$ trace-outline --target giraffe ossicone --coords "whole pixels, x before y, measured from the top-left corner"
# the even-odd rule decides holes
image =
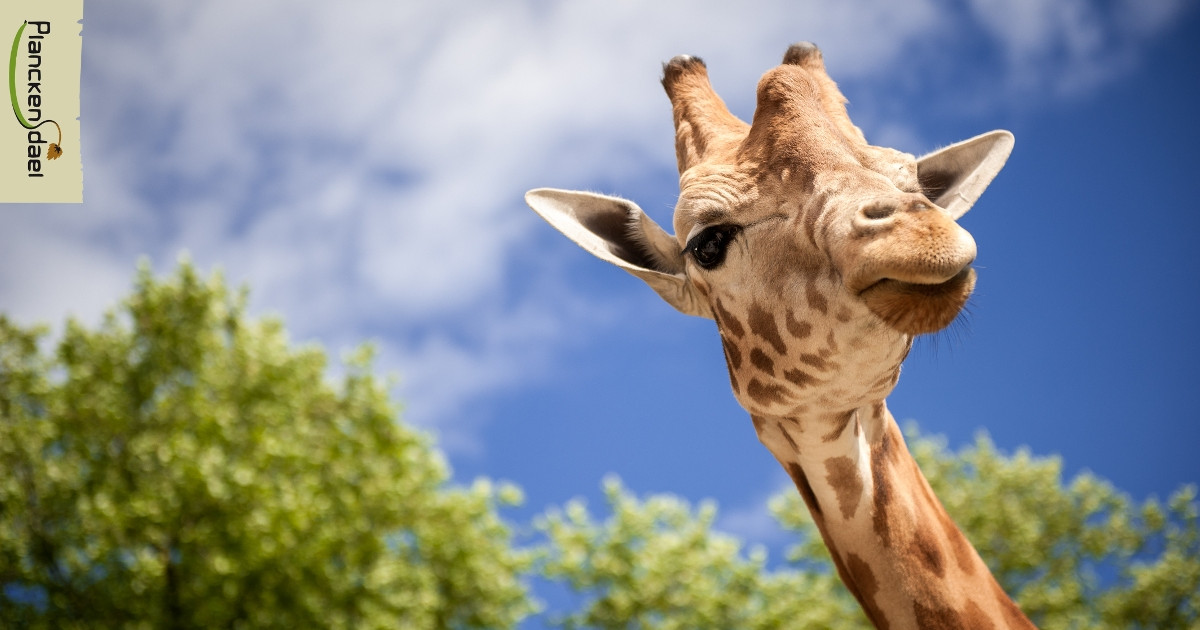
[[[1014,143],[1008,131],[992,131],[920,157],[868,143],[846,113],[844,97],[826,73],[818,47],[804,42],[788,48],[781,65],[766,72],[758,83],[757,106],[750,125],[732,115],[710,85],[705,64],[697,57],[679,56],[664,64],[662,81],[672,105],[680,186],[671,236],[631,201],[595,193],[548,189],[530,190],[525,199],[536,212],[584,249],[640,278],[680,312],[716,320],[734,394],[750,415],[759,438],[787,471],[811,512],[844,583],[877,627],[1032,627],[942,507],[908,451],[886,402],[916,335],[938,331],[955,320],[974,288],[976,243],[955,221],[968,211],[1004,165]]]

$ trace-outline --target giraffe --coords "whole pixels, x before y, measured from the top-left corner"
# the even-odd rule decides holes
[[[819,48],[809,42],[789,46],[781,64],[765,73],[758,83],[756,108],[750,125],[732,115],[710,85],[706,65],[697,57],[679,55],[663,65],[663,84],[672,105],[680,189],[671,236],[631,201],[593,193],[550,189],[530,190],[525,200],[541,216],[584,249],[638,277],[680,312],[716,320],[734,396],[750,415],[757,436],[788,473],[812,515],[841,579],[877,628],[1030,628],[1034,626],[1000,587],[980,557],[946,513],[912,457],[886,402],[916,335],[939,331],[955,319],[974,289],[976,243],[957,223],[1003,166],[1015,141],[1008,131],[989,132],[921,157],[869,144],[847,115],[845,98],[827,74]]]

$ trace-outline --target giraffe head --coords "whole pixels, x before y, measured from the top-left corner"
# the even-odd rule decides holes
[[[758,83],[756,112],[750,125],[733,116],[712,89],[702,60],[682,55],[665,64],[663,83],[673,107],[680,186],[672,237],[630,201],[589,193],[537,188],[525,196],[532,208],[583,248],[644,280],[669,303],[685,313],[717,320],[735,393],[751,414],[777,416],[813,408],[839,412],[883,399],[895,385],[900,365],[916,335],[938,331],[956,318],[974,288],[976,244],[957,223],[1003,166],[1014,143],[1010,132],[994,131],[918,158],[903,152],[869,145],[846,113],[844,97],[826,73],[820,52],[811,43],[790,46],[781,65],[767,72]]]

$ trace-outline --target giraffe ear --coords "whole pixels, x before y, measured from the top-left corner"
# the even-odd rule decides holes
[[[971,208],[1004,165],[1014,145],[1014,137],[1009,131],[995,130],[932,152],[918,159],[918,178],[923,191],[933,202],[949,211],[957,220]]]
[[[644,281],[666,301],[683,313],[713,319],[711,309],[684,275],[683,256],[675,239],[664,231],[635,204],[627,200],[592,193],[542,188],[529,191],[524,197],[528,205],[554,227],[588,252],[623,269]]]

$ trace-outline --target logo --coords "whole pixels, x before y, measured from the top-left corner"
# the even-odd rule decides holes
[[[0,5],[0,49],[8,52],[3,84],[11,107],[11,116],[0,112],[0,202],[57,202],[82,203],[82,169],[79,142],[79,96],[82,43],[81,33],[82,0],[3,0]]]
[[[28,177],[42,177],[41,169],[42,145],[46,143],[39,128],[47,124],[53,124],[57,132],[57,141],[49,144],[45,151],[45,159],[52,160],[62,157],[62,130],[58,123],[51,119],[43,119],[42,66],[42,43],[46,35],[50,34],[50,23],[45,21],[32,22],[37,34],[30,34],[25,54],[28,61],[28,67],[22,69],[27,80],[24,99],[28,109],[29,118],[22,112],[21,99],[18,95],[17,79],[18,71],[18,57],[26,28],[31,24],[26,20],[18,29],[13,41],[8,67],[8,86],[13,111],[19,123],[28,130]]]

